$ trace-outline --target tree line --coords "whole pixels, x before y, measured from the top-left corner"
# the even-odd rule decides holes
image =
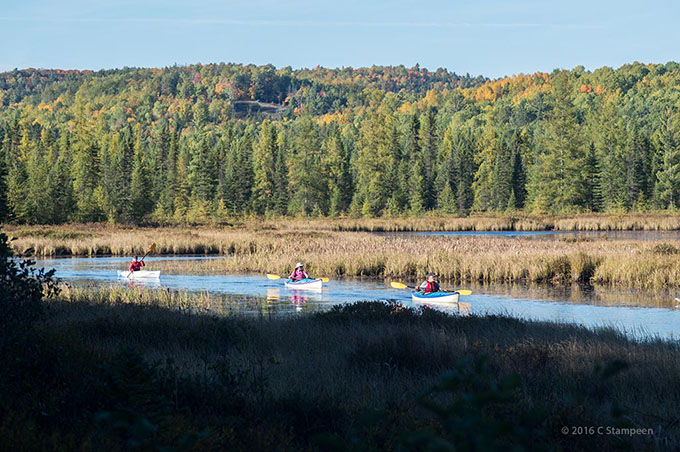
[[[231,217],[248,215],[378,216],[383,215],[421,215],[431,212],[451,215],[522,210],[535,213],[603,212],[677,208],[680,201],[680,65],[646,65],[637,63],[616,69],[603,68],[590,72],[581,67],[493,80],[419,68],[389,67],[299,70],[266,66],[215,65],[91,72],[31,70],[0,73],[0,220],[21,223],[60,223],[70,221],[161,222],[227,221]],[[283,114],[245,113],[235,108],[243,99],[281,104]]]

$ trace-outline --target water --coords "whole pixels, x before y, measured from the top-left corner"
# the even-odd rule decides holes
[[[180,290],[213,293],[218,301],[211,310],[219,314],[238,312],[264,312],[272,314],[288,314],[303,311],[316,311],[328,309],[332,305],[357,301],[395,299],[409,306],[416,305],[411,300],[410,291],[393,289],[384,281],[368,280],[356,281],[350,280],[330,281],[321,292],[286,289],[282,280],[269,280],[263,275],[244,274],[212,275],[184,274],[162,274],[160,281],[132,281],[117,278],[116,270],[126,269],[129,259],[117,257],[97,258],[67,258],[39,260],[37,265],[56,269],[56,276],[76,287],[100,287],[116,285],[168,290]],[[471,287],[474,295],[462,297],[459,305],[433,305],[438,309],[463,313],[483,314],[502,314],[525,319],[570,323],[593,327],[614,327],[631,336],[639,338],[654,336],[669,339],[680,338],[680,309],[676,309],[672,293],[648,293],[637,291],[616,291],[609,289],[582,289],[578,286],[553,288],[544,286],[504,285]],[[154,264],[164,261],[190,261],[226,258],[217,256],[205,257],[155,257],[146,259],[147,269],[154,270]]]
[[[450,236],[454,237],[461,236],[510,237],[532,239],[549,239],[562,238],[585,239],[637,240],[680,240],[680,231],[463,231],[441,232],[409,232],[383,233],[384,234],[396,234],[400,235],[405,234],[420,236]]]

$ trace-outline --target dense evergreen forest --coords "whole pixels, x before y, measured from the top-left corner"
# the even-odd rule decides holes
[[[606,67],[590,72],[582,68],[491,80],[414,67],[385,67],[299,70],[229,64],[197,65],[159,69],[126,69],[101,71],[17,70],[0,74],[0,220],[21,223],[58,223],[72,221],[152,222],[156,223],[222,221],[241,214],[339,216],[419,215],[429,212],[460,215],[521,209],[534,213],[674,209],[680,206],[680,64],[634,64],[615,69]]]

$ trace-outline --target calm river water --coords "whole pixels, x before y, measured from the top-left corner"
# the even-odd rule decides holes
[[[372,280],[332,280],[318,293],[287,289],[281,280],[268,280],[264,275],[244,274],[209,275],[163,273],[159,281],[140,282],[118,279],[116,271],[126,269],[129,259],[118,257],[100,257],[96,258],[66,258],[38,260],[38,266],[56,269],[56,277],[77,287],[127,286],[142,287],[150,289],[204,292],[214,295],[215,305],[211,310],[219,314],[239,312],[284,315],[300,312],[324,310],[335,304],[366,300],[395,299],[412,306],[410,291],[390,288],[389,282]],[[473,295],[461,298],[460,306],[436,305],[437,309],[465,313],[482,314],[503,314],[519,318],[580,324],[590,327],[612,326],[638,338],[656,336],[668,339],[680,339],[680,309],[675,308],[674,294],[669,292],[652,294],[636,291],[618,291],[607,288],[560,287],[516,285],[472,286]],[[207,259],[226,259],[222,257],[189,256],[185,257],[151,257],[146,259],[147,269],[151,270],[162,261],[191,261]]]

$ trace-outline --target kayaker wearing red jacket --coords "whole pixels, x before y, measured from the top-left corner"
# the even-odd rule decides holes
[[[439,283],[435,279],[437,274],[433,273],[427,273],[427,279],[419,286],[419,290],[426,294],[432,293],[440,291],[440,287]]]
[[[143,260],[139,261],[137,256],[135,256],[129,267],[129,271],[132,272],[139,271],[143,266],[144,268],[145,264]]]
[[[304,266],[302,263],[298,262],[296,265],[295,269],[291,274],[289,277],[290,280],[296,282],[294,281],[299,281],[303,279],[308,279],[309,277],[305,270],[304,271]]]

